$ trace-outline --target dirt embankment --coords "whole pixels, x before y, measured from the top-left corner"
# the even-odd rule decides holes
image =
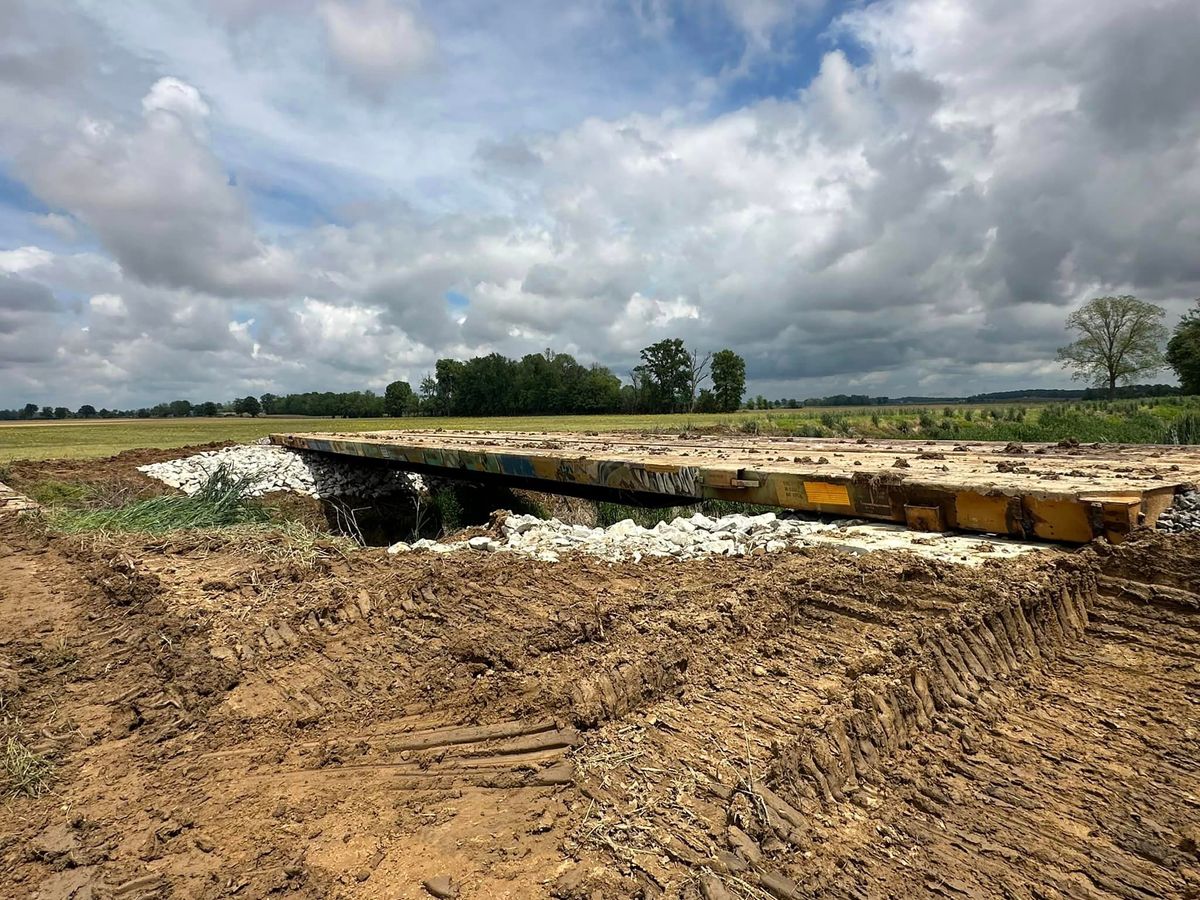
[[[0,828],[0,894],[7,896],[191,896],[428,897],[425,880],[447,875],[461,897],[986,896],[1185,896],[1197,887],[1196,627],[1200,539],[1147,535],[1111,553],[956,567],[894,554],[851,557],[815,551],[751,559],[615,565],[580,557],[554,565],[497,556],[405,557],[253,537],[232,545],[220,534],[115,543],[44,539],[10,521],[0,524],[0,676],[8,731],[57,762],[53,794],[14,800]]]

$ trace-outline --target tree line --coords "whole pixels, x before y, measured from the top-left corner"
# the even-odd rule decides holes
[[[603,365],[582,366],[572,356],[548,351],[515,360],[496,354],[466,360],[440,359],[415,393],[402,382],[389,385],[386,395],[407,413],[461,416],[494,415],[707,412],[734,411],[740,407],[745,388],[745,364],[742,358],[729,349],[704,354],[687,348],[681,339],[665,339],[640,351],[641,363],[632,369],[628,385]]]
[[[381,396],[370,390],[347,392],[313,392],[243,397],[224,403],[179,400],[131,410],[97,408],[87,403],[75,411],[30,403],[17,410],[0,410],[0,419],[143,418],[263,414],[331,417],[539,415],[618,413],[729,412],[739,409],[745,389],[745,362],[729,348],[709,353],[689,350],[681,339],[666,339],[644,348],[627,384],[605,366],[580,364],[572,355],[548,350],[516,360],[495,354],[463,360],[442,358],[415,389],[405,381],[391,382]]]
[[[241,397],[228,402],[178,400],[135,409],[108,409],[85,404],[74,410],[28,403],[18,409],[0,409],[0,419],[141,418],[267,414],[330,417],[540,415],[622,413],[731,412],[743,407],[745,360],[729,348],[703,354],[677,339],[664,339],[644,348],[626,383],[603,365],[582,365],[570,355],[549,350],[515,360],[496,353],[466,360],[443,358],[415,389],[404,380],[390,383],[382,396],[371,391],[298,393]],[[1171,332],[1161,322],[1166,310],[1129,295],[1095,298],[1068,316],[1066,325],[1077,339],[1059,350],[1059,358],[1075,377],[1091,383],[1078,399],[1160,396],[1172,393],[1200,394],[1200,299]],[[769,400],[760,394],[744,404],[751,409],[811,406],[864,406],[931,401],[937,398],[895,398],[841,394],[818,398]],[[1177,374],[1182,386],[1129,384],[1133,378],[1169,367]],[[980,394],[967,398],[941,398],[945,402],[985,402],[992,400],[1030,399],[1034,391]],[[1043,391],[1046,396],[1077,392]]]

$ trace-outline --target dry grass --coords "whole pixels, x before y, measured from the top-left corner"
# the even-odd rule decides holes
[[[53,779],[54,764],[43,755],[34,752],[14,736],[10,736],[5,743],[0,759],[0,776],[3,780],[6,796],[11,799],[21,796],[38,797],[48,793]]]
[[[180,551],[185,544],[189,557],[202,559],[213,553],[227,554],[232,552],[244,558],[252,558],[266,562],[290,562],[309,569],[323,561],[346,557],[360,548],[354,540],[314,530],[302,522],[286,521],[281,523],[250,524],[179,531],[160,536],[130,535],[107,532],[87,533],[78,536],[85,546],[94,552],[105,551],[127,552],[133,549],[160,553]]]

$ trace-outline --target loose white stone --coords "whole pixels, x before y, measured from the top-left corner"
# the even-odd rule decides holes
[[[425,489],[420,476],[385,467],[367,467],[350,460],[276,446],[257,444],[231,446],[215,451],[205,451],[187,458],[142,466],[140,471],[190,495],[199,490],[218,469],[223,468],[236,478],[248,478],[247,495],[257,496],[278,491],[288,491],[315,497],[350,495],[362,497],[373,497],[396,492],[415,492]]]

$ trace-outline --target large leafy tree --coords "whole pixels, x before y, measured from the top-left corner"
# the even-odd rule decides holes
[[[512,401],[515,411],[522,413],[560,414],[616,411],[620,404],[620,381],[608,369],[598,365],[587,367],[579,363],[573,356],[548,349],[541,353],[525,355],[515,366]]]
[[[1078,335],[1077,340],[1058,350],[1058,357],[1071,372],[1075,379],[1086,380],[1098,387],[1106,388],[1110,399],[1114,396],[1117,384],[1127,382],[1135,376],[1150,373],[1162,368],[1165,363],[1161,348],[1169,333],[1160,321],[1166,313],[1162,308],[1129,295],[1094,298],[1067,317],[1067,328]]]
[[[388,416],[397,417],[413,414],[417,411],[419,404],[418,398],[407,381],[395,381],[387,385],[384,395],[384,408]]]
[[[642,364],[633,369],[634,382],[643,391],[647,408],[654,412],[672,412],[686,409],[690,404],[693,361],[682,340],[677,338],[661,340],[641,351]]]
[[[465,369],[465,364],[461,361],[450,358],[437,359],[435,366],[435,391],[431,411],[436,415],[450,415],[456,411],[456,394],[459,382]]]
[[[485,356],[472,358],[463,363],[456,380],[450,412],[455,415],[477,416],[484,415],[508,415],[515,412],[513,397],[517,363],[496,352]]]
[[[713,384],[713,397],[718,411],[729,412],[739,410],[745,390],[745,363],[743,358],[730,349],[724,349],[713,354],[711,365],[711,376]]]
[[[1195,308],[1187,313],[1176,327],[1167,345],[1166,360],[1178,376],[1185,394],[1200,394],[1200,299],[1197,299]]]
[[[256,417],[261,413],[261,404],[258,398],[251,395],[243,398],[236,399],[233,404],[233,411],[239,414],[247,414],[251,416]]]

